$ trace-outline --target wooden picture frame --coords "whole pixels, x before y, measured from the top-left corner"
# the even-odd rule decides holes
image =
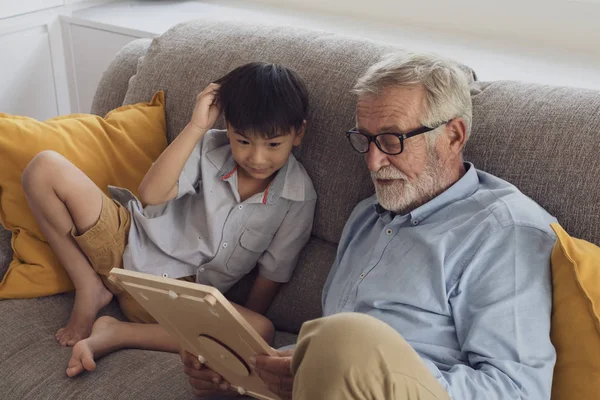
[[[221,375],[239,394],[246,394],[261,400],[279,400],[279,397],[267,389],[265,384],[249,366],[248,358],[257,354],[275,355],[275,352],[230,303],[218,289],[210,286],[152,275],[118,268],[111,269],[109,280],[118,284],[139,302],[180,344],[182,348],[199,358],[200,362]]]

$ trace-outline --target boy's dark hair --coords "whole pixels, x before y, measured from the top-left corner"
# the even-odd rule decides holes
[[[308,94],[305,86],[297,73],[280,65],[258,62],[253,62],[236,68],[215,82],[220,85],[218,99],[226,121],[241,134],[248,135],[259,135],[269,139],[282,135],[288,134],[292,128],[299,129],[306,118],[308,110]]]

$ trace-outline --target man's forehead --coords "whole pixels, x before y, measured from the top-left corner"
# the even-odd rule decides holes
[[[367,105],[363,107],[357,104],[356,113],[356,123],[357,127],[366,131],[389,131],[400,131],[408,129],[418,123],[420,114],[414,107],[402,107],[390,104],[379,107]]]
[[[361,96],[357,99],[356,110],[356,119],[357,127],[369,131],[373,130],[382,131],[405,130],[413,127],[418,123],[421,113],[424,96],[424,91],[421,87],[415,86],[408,86],[406,87],[400,87],[390,88],[376,94],[370,94]]]

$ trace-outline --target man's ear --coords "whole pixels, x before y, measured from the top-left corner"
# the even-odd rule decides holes
[[[296,130],[294,139],[293,146],[300,146],[300,145],[305,134],[306,127],[307,123],[304,119],[303,122],[301,126]]]
[[[465,145],[467,137],[466,135],[467,129],[466,123],[463,118],[457,117],[447,123],[446,130],[448,135],[450,148],[454,154],[458,154],[462,151]]]

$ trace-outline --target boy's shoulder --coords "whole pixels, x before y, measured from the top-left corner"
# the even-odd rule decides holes
[[[199,157],[203,160],[207,160],[218,170],[222,169],[229,163],[234,162],[231,158],[231,148],[229,140],[227,136],[227,131],[225,130],[211,129],[206,133],[201,141],[197,146],[195,152],[197,152],[197,157]]]
[[[293,154],[290,154],[287,165],[284,187],[283,186],[282,196],[294,201],[312,201],[316,200],[317,196],[313,183],[309,175],[303,165],[297,160]]]
[[[229,140],[227,136],[227,131],[218,129],[211,129],[207,131],[202,140],[202,145],[203,153],[205,154],[220,147],[227,146],[229,145]]]

